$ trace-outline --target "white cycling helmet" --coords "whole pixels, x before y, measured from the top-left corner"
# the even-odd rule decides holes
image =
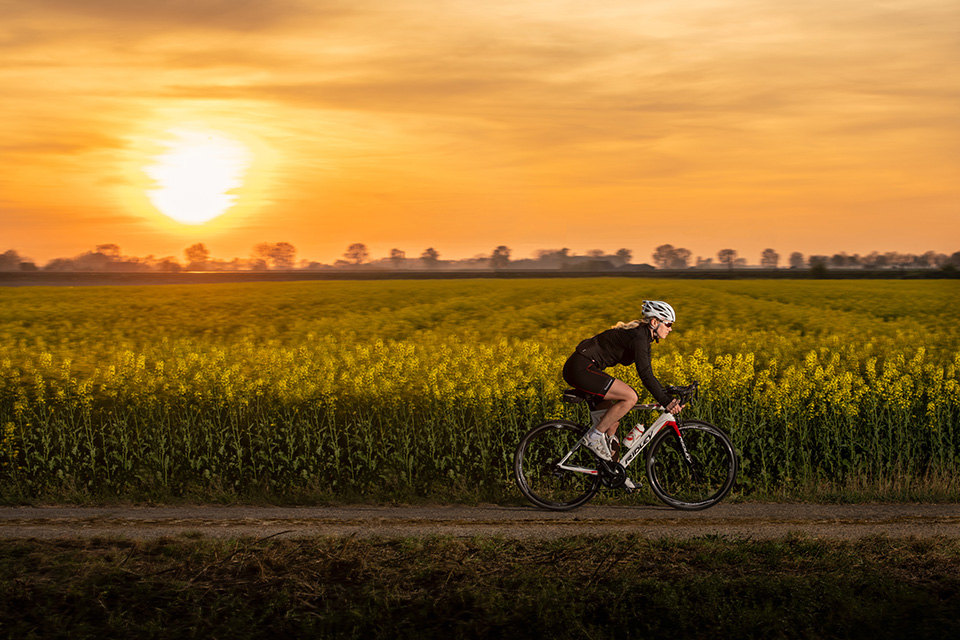
[[[674,310],[668,303],[661,301],[654,301],[644,300],[642,310],[643,317],[648,318],[657,318],[662,321],[673,323],[676,318]]]

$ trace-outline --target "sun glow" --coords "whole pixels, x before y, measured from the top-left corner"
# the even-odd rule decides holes
[[[240,187],[252,159],[251,151],[239,141],[211,131],[172,129],[168,131],[173,138],[160,143],[169,150],[154,158],[155,163],[142,169],[155,182],[158,188],[147,190],[146,194],[154,206],[163,214],[180,223],[195,225],[203,224],[221,215],[234,205],[237,198],[234,191]]]

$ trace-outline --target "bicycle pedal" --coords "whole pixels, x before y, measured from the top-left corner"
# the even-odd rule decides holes
[[[615,437],[607,442],[610,449],[612,457],[612,461],[615,463],[619,462],[620,458],[621,446],[619,441]]]

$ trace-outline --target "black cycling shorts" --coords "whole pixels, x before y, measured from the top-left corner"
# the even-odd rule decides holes
[[[562,374],[565,381],[577,389],[602,397],[608,392],[615,379],[604,371],[590,358],[578,352],[574,352],[567,360],[563,368]]]

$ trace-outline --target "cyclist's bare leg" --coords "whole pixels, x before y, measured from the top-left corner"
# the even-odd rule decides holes
[[[638,396],[635,390],[624,382],[615,379],[610,388],[605,395],[603,402],[598,405],[596,409],[602,409],[609,402],[611,403],[605,414],[595,429],[609,436],[616,434],[619,421],[637,402]]]

